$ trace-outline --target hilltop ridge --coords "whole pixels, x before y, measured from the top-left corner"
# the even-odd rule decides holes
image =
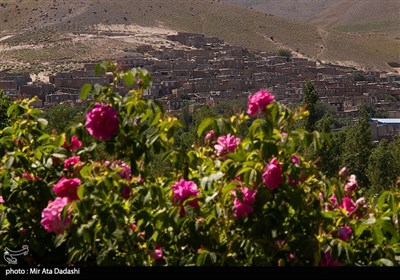
[[[72,1],[52,0],[32,1],[2,0],[0,7],[0,52],[1,66],[28,67],[36,65],[43,70],[61,64],[68,65],[84,61],[105,59],[125,55],[126,51],[142,44],[175,46],[166,40],[167,35],[180,31],[199,33],[220,38],[230,44],[261,51],[274,52],[281,48],[291,49],[299,56],[366,69],[393,71],[388,62],[400,62],[398,51],[400,47],[400,40],[393,39],[381,34],[355,34],[331,30],[308,23],[280,17],[218,1],[186,1],[180,0],[170,1],[150,0],[146,1],[122,0],[114,2],[104,0]]]

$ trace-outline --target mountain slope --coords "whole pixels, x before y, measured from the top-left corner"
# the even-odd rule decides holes
[[[335,29],[339,31],[358,32],[378,32],[392,34],[399,36],[400,28],[400,1],[396,0],[282,0],[278,1],[274,0],[222,0],[225,2],[261,11],[265,13],[317,24],[323,27]]]
[[[64,63],[77,63],[84,60],[114,58],[118,55],[124,55],[126,49],[131,49],[140,44],[150,44],[158,46],[171,43],[165,40],[165,35],[178,31],[196,32],[221,38],[228,43],[252,49],[273,52],[283,47],[298,51],[305,56],[312,58],[335,62],[341,61],[356,66],[386,70],[392,70],[386,62],[400,60],[396,48],[400,47],[400,43],[378,34],[370,34],[362,36],[321,29],[311,24],[269,15],[258,11],[216,1],[162,0],[123,0],[115,1],[103,0],[69,1],[57,0],[23,1],[19,0],[1,0],[0,9],[0,61],[7,65],[19,63],[39,64],[43,67]]]
[[[309,20],[312,21],[311,22],[340,31],[353,32],[378,32],[400,36],[400,1],[396,0],[382,0],[378,1],[374,0],[360,0],[346,1],[342,0],[331,6]]]

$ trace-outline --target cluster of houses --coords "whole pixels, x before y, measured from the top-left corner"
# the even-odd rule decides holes
[[[156,49],[149,45],[138,46],[134,54],[116,60],[119,70],[128,70],[134,67],[146,68],[151,73],[153,80],[151,87],[145,92],[145,98],[153,98],[161,101],[167,111],[178,112],[186,105],[193,109],[198,106],[207,105],[213,106],[222,100],[246,98],[250,94],[262,89],[267,89],[277,100],[288,105],[301,102],[303,88],[307,81],[313,81],[321,101],[331,105],[337,112],[340,117],[355,117],[361,105],[374,104],[378,109],[387,112],[389,118],[400,118],[400,75],[375,71],[361,71],[353,68],[321,63],[303,58],[277,56],[270,53],[253,51],[226,44],[220,39],[199,34],[179,32],[175,35],[168,35],[167,39],[185,46],[187,48],[171,48],[163,47]],[[55,73],[49,77],[49,83],[40,83],[32,82],[28,73],[12,74],[5,71],[0,72],[0,89],[13,98],[24,98],[39,97],[35,106],[45,108],[64,102],[75,104],[80,102],[79,93],[82,86],[86,83],[109,84],[113,78],[109,75],[97,77],[94,70],[97,62],[85,63],[84,68],[78,71]],[[120,86],[119,92],[124,94],[129,90]]]

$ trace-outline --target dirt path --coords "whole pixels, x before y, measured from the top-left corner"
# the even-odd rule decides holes
[[[324,54],[326,50],[326,45],[327,47],[326,40],[327,38],[329,33],[327,31],[320,27],[317,27],[317,31],[320,36],[322,41],[321,43],[322,43],[320,47],[321,48],[320,52],[316,55],[316,59],[321,60],[321,58]]]
[[[297,51],[278,41],[274,38],[271,36],[267,36],[264,34],[261,35],[267,40],[273,44],[279,49],[287,49],[291,51],[293,56],[293,57],[300,58],[311,59],[311,58]]]

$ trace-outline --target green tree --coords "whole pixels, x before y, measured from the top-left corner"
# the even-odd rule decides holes
[[[360,73],[353,73],[353,76],[352,74],[354,81],[366,81],[366,76],[365,78],[364,74]]]
[[[362,105],[360,109],[360,110],[364,110],[367,111],[369,117],[372,118],[388,118],[388,113],[383,111],[381,111],[377,108],[375,104],[373,104],[369,103],[371,104]]]
[[[279,49],[276,54],[279,56],[283,56],[287,58],[288,61],[292,56],[292,52],[288,49]]]
[[[305,129],[310,132],[314,130],[315,130],[315,125],[319,118],[318,114],[317,113],[317,104],[319,97],[319,96],[315,89],[314,83],[310,81],[308,81],[304,87],[303,90],[303,99],[302,103],[307,107],[305,108],[309,111],[309,115],[307,118],[305,122]]]
[[[400,153],[400,138],[396,138],[394,141],[390,142],[386,139],[382,139],[379,143],[377,147],[373,150],[369,158],[367,172],[368,178],[371,184],[371,193],[377,193],[394,186],[399,176],[400,172],[400,164],[398,160]]]
[[[12,102],[10,98],[1,90],[0,91],[0,128],[3,128],[9,125],[10,124],[10,120],[8,116],[7,115],[7,111]]]
[[[370,125],[368,121],[369,115],[367,111],[361,108],[358,121],[349,131],[346,136],[346,140],[343,147],[343,154],[342,161],[343,165],[349,169],[351,173],[355,174],[361,186],[369,186],[369,181],[366,172],[368,165],[368,159],[371,154],[373,146],[372,146]]]
[[[52,132],[51,131],[55,130],[59,133],[66,130],[67,127],[74,123],[83,122],[84,120],[84,112],[85,108],[80,106],[72,106],[66,103],[62,103],[55,106],[45,111],[45,117],[49,123],[46,131]]]

